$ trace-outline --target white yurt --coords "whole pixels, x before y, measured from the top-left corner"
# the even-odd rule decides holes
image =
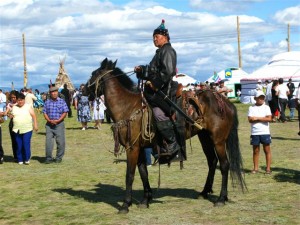
[[[278,54],[272,57],[270,61],[265,65],[259,68],[251,74],[246,78],[241,79],[241,103],[254,103],[254,97],[256,90],[255,91],[258,80],[261,80],[263,84],[266,80],[271,81],[275,79],[283,78],[286,84],[290,78],[295,85],[297,87],[300,80],[300,51],[293,51],[291,52],[286,52]]]
[[[193,78],[187,75],[182,73],[177,73],[179,74],[175,74],[177,75],[173,77],[173,81],[177,81],[177,82],[182,84],[184,87],[184,89],[188,89],[189,85],[194,84],[196,83],[196,79]]]
[[[241,79],[249,77],[249,74],[240,68],[235,67],[231,67],[214,74],[214,75],[207,79],[208,82],[210,83],[215,82],[213,83],[218,83],[219,81],[224,80],[224,85],[228,87],[229,88],[233,89],[233,92],[227,94],[229,98],[236,97],[236,92],[237,94],[238,89],[241,90],[240,81]]]

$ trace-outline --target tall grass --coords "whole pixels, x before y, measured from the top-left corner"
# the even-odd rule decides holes
[[[219,196],[221,181],[220,170],[216,172],[214,192],[209,199],[198,199],[198,194],[202,189],[206,179],[207,171],[206,160],[201,147],[196,137],[191,140],[191,145],[187,142],[188,159],[184,164],[184,170],[179,170],[179,164],[173,163],[170,168],[165,165],[161,166],[161,187],[157,188],[159,166],[153,166],[148,169],[150,182],[153,189],[154,199],[149,209],[139,209],[136,205],[143,195],[142,183],[137,171],[133,189],[134,202],[128,215],[120,215],[116,213],[124,197],[125,183],[126,158],[125,153],[116,159],[111,152],[113,148],[113,142],[109,123],[103,125],[101,130],[89,129],[83,132],[75,117],[66,120],[66,153],[61,164],[44,164],[45,135],[44,120],[41,114],[38,114],[39,132],[34,134],[32,138],[32,157],[30,166],[20,165],[13,162],[7,123],[2,124],[3,136],[3,145],[5,153],[5,163],[0,166],[1,179],[0,184],[1,195],[0,206],[0,224],[229,224],[299,224],[300,218],[299,206],[300,174],[299,158],[300,146],[297,121],[285,123],[271,123],[272,142],[271,146],[272,154],[272,167],[273,173],[269,175],[264,175],[265,163],[263,150],[260,156],[260,173],[251,175],[252,163],[252,149],[249,144],[250,126],[247,120],[247,113],[248,105],[236,104],[238,110],[240,123],[239,134],[244,162],[245,176],[248,192],[243,194],[237,189],[233,189],[229,184],[229,202],[223,207],[213,207],[213,201]]]

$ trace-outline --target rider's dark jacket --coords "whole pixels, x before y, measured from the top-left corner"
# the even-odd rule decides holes
[[[172,79],[176,74],[176,67],[177,59],[176,52],[172,47],[170,43],[166,43],[160,48],[156,50],[156,53],[150,63],[149,68],[149,79],[156,88],[163,91],[163,92],[167,91],[169,84]]]
[[[155,88],[162,91],[166,94],[172,99],[176,92],[177,86],[177,82],[172,81],[172,77],[176,75],[176,68],[177,58],[176,51],[172,47],[170,43],[165,43],[161,48],[157,49],[155,54],[149,65],[148,74],[147,80],[151,81]],[[168,114],[170,109],[166,108],[167,104],[164,104],[164,100],[153,91],[150,87],[146,85],[144,91],[145,96],[148,101],[153,107],[157,106],[159,107]]]

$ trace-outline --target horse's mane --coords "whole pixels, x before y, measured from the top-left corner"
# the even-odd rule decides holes
[[[132,79],[130,79],[128,75],[123,72],[120,68],[116,67],[113,71],[112,73],[118,80],[121,85],[125,88],[129,90],[134,92],[138,92],[137,85],[138,84],[134,83]]]
[[[108,70],[113,70],[111,74],[113,75],[113,77],[117,78],[117,79],[122,86],[130,91],[134,92],[138,92],[137,84],[131,80],[127,74],[123,72],[120,68],[116,67],[117,60],[114,62],[105,58],[101,63],[100,67],[96,70],[92,72],[92,75],[91,80],[92,78],[96,79],[97,73],[97,71]],[[105,81],[105,78],[104,79]]]

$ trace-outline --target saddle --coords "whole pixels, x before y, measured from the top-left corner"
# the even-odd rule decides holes
[[[179,113],[175,112],[172,116],[173,123],[173,127],[177,137],[178,143],[181,143],[181,150],[174,155],[166,155],[160,152],[160,145],[162,141],[159,136],[155,138],[151,135],[153,131],[156,135],[155,129],[156,131],[156,126],[154,118],[152,114],[152,109],[144,97],[143,100],[146,106],[144,110],[142,122],[142,137],[145,142],[149,142],[153,149],[155,159],[155,163],[164,164],[169,164],[172,162],[180,161],[181,162],[187,159],[186,155],[185,138],[185,121],[183,117]],[[183,92],[183,84],[178,84],[176,91],[176,104],[184,111],[183,98],[182,99]],[[151,126],[152,130],[145,129],[150,128]]]
[[[180,98],[182,95],[183,89],[183,85],[180,83],[179,82],[176,92],[176,98]]]

